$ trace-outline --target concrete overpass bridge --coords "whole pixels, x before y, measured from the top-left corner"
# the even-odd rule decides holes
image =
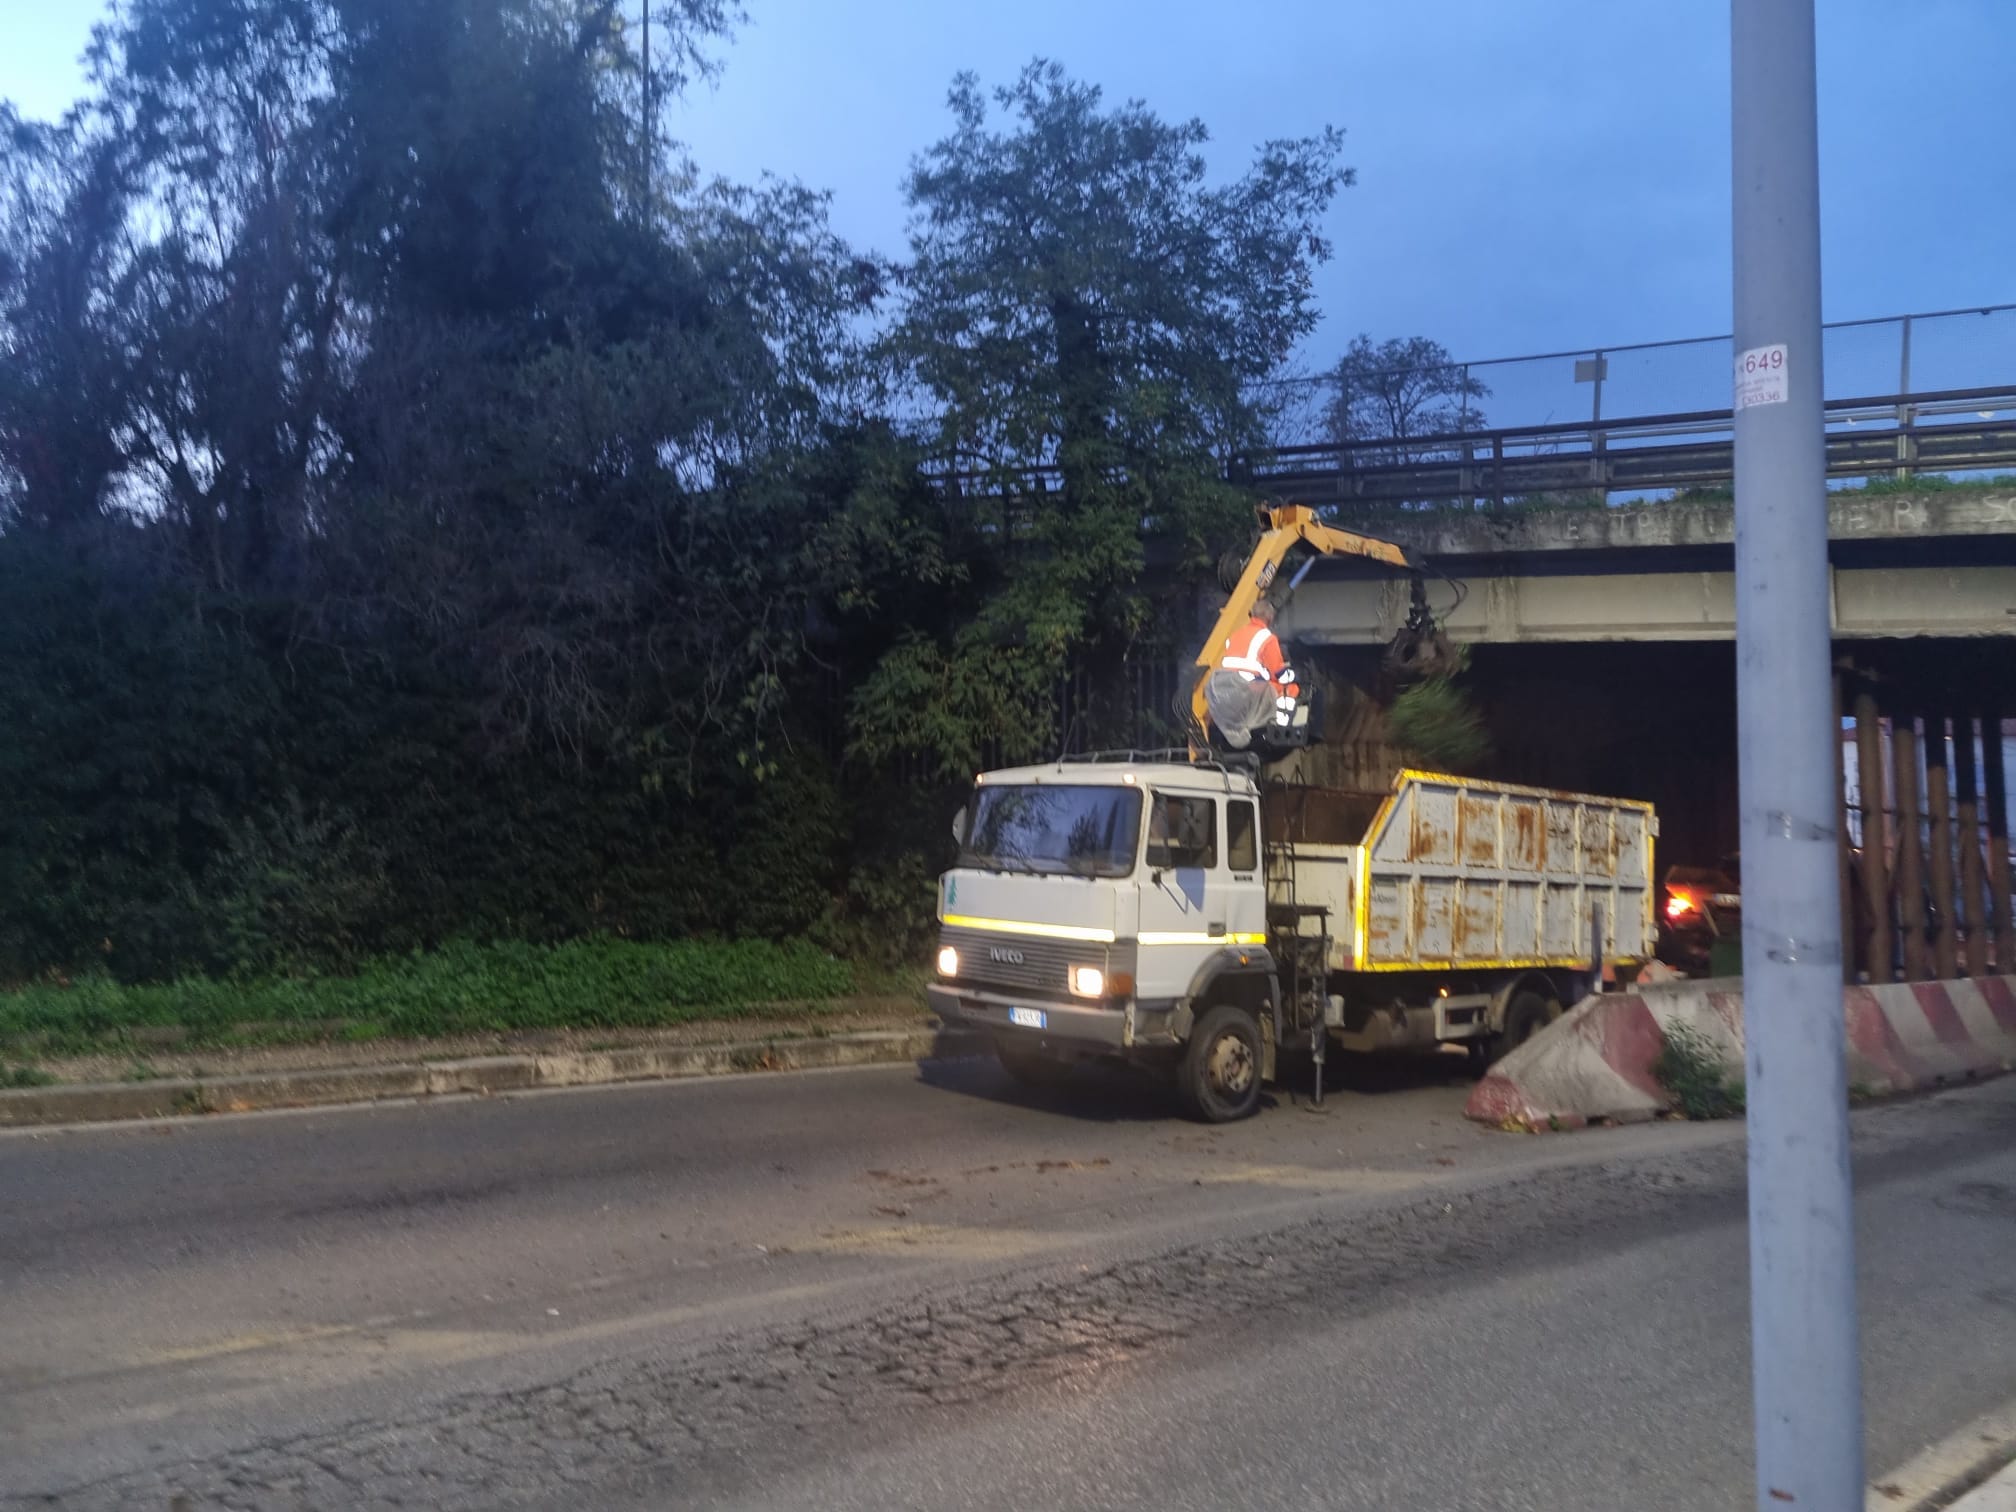
[[[1536,677],[1586,667],[1583,708],[1615,703],[1618,688],[1653,679],[1670,699],[1698,684],[1724,693],[1733,721],[1734,553],[1734,413],[1729,408],[1605,415],[1605,383],[1635,399],[1701,396],[1729,383],[1728,337],[1468,365],[1453,373],[1372,376],[1385,393],[1476,388],[1501,413],[1565,407],[1573,379],[1589,397],[1589,418],[1494,426],[1466,398],[1436,434],[1354,435],[1336,419],[1352,412],[1339,394],[1328,397],[1329,437],[1279,446],[1243,474],[1258,494],[1314,504],[1348,525],[1407,544],[1449,575],[1430,595],[1454,636],[1474,647],[1478,673],[1518,666]],[[2016,306],[1830,325],[1827,333],[1826,494],[1812,505],[1828,512],[1832,627],[1843,668],[1948,707],[2016,707],[2016,411]],[[1383,645],[1407,615],[1407,585],[1348,564],[1320,562],[1311,571],[1288,610],[1283,629],[1303,644],[1344,654]],[[1846,389],[1889,373],[1895,390]],[[1373,404],[1372,423],[1396,410]]]
[[[1734,639],[1734,504],[1726,497],[1599,506],[1534,504],[1523,508],[1473,511],[1375,509],[1345,505],[1338,513],[1358,528],[1399,542],[1427,556],[1454,581],[1431,586],[1430,601],[1455,637],[1476,646],[1633,642],[1726,642]],[[1833,634],[1843,643],[2016,637],[2016,485],[1950,486],[1835,490],[1813,505],[1828,510]],[[1342,563],[1318,563],[1293,597],[1283,628],[1304,645],[1382,646],[1406,619],[1407,585]]]

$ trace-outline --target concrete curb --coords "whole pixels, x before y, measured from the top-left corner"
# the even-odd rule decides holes
[[[2016,1512],[2016,1465],[2003,1470],[1962,1495],[1958,1500],[1950,1503],[1951,1512]]]
[[[1744,1075],[1743,994],[1739,978],[1659,984],[1590,998],[1493,1067],[1470,1096],[1465,1113],[1474,1120],[1536,1131],[1582,1127],[1595,1120],[1644,1121],[1668,1109],[1671,1101],[1653,1073],[1671,1029],[1682,1026],[1739,1082]],[[1847,1046],[1844,1087],[1876,1094],[1907,1092],[2016,1070],[2016,976],[1861,986],[1844,988],[1843,1009]]]
[[[633,1047],[600,1052],[505,1055],[445,1061],[123,1083],[86,1084],[0,1092],[0,1128],[172,1117],[439,1096],[495,1093],[744,1072],[787,1071],[892,1063],[973,1054],[985,1048],[983,1038],[965,1032],[924,1028],[706,1046]]]
[[[1928,1447],[1894,1471],[1877,1479],[1866,1496],[1864,1512],[1933,1512],[1936,1508],[1957,1512],[2007,1512],[2016,1507],[2016,1403],[2009,1403],[1988,1413]]]

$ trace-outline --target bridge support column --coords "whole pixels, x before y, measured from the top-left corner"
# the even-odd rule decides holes
[[[1988,871],[1993,917],[1995,969],[1999,975],[2016,971],[2016,918],[2012,918],[2012,891],[2002,718],[1998,710],[1989,710],[1981,719],[1987,831],[1989,844]]]
[[[1990,933],[1985,906],[1986,879],[1980,834],[1979,796],[1975,744],[1975,722],[1970,714],[1954,718],[1956,813],[1956,835],[1960,852],[1960,911],[1964,926],[1964,959],[1967,976],[1980,977],[1987,975]]]
[[[1937,916],[1933,934],[1933,967],[1936,978],[1944,981],[1959,976],[1954,843],[1952,815],[1948,721],[1943,715],[1926,719],[1924,736],[1927,802],[1930,822],[1930,876],[1933,906]]]
[[[1836,879],[1840,916],[1841,944],[1840,967],[1844,982],[1851,984],[1857,980],[1857,945],[1858,931],[1851,881],[1851,850],[1844,762],[1839,758],[1838,742],[1834,770],[1836,829]],[[1844,710],[1844,676],[1838,670],[1832,678],[1832,728],[1838,731],[1842,726]]]
[[[1892,755],[1899,848],[1896,887],[1904,973],[1907,980],[1926,980],[1932,975],[1926,936],[1923,816],[1920,800],[1918,724],[1916,714],[1892,711]]]
[[[1879,710],[1874,694],[1864,689],[1855,699],[1854,710],[1861,816],[1861,871],[1864,897],[1871,916],[1864,966],[1872,982],[1889,982],[1895,978],[1890,892],[1887,863],[1885,784]]]

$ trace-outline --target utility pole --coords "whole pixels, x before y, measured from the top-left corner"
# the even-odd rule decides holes
[[[1744,875],[1750,1263],[1757,1508],[1859,1509],[1865,1499],[1846,1088],[1835,791],[1841,739],[1832,715],[1820,288],[1814,0],[1731,0],[1737,632],[1741,810]]]

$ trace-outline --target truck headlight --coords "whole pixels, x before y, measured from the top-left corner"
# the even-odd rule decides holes
[[[1098,998],[1104,996],[1106,988],[1106,978],[1102,969],[1092,966],[1074,966],[1069,969],[1068,978],[1070,990],[1076,995],[1089,998]]]
[[[949,978],[956,977],[959,969],[959,955],[955,947],[947,945],[941,947],[937,955],[937,970],[940,976]]]

